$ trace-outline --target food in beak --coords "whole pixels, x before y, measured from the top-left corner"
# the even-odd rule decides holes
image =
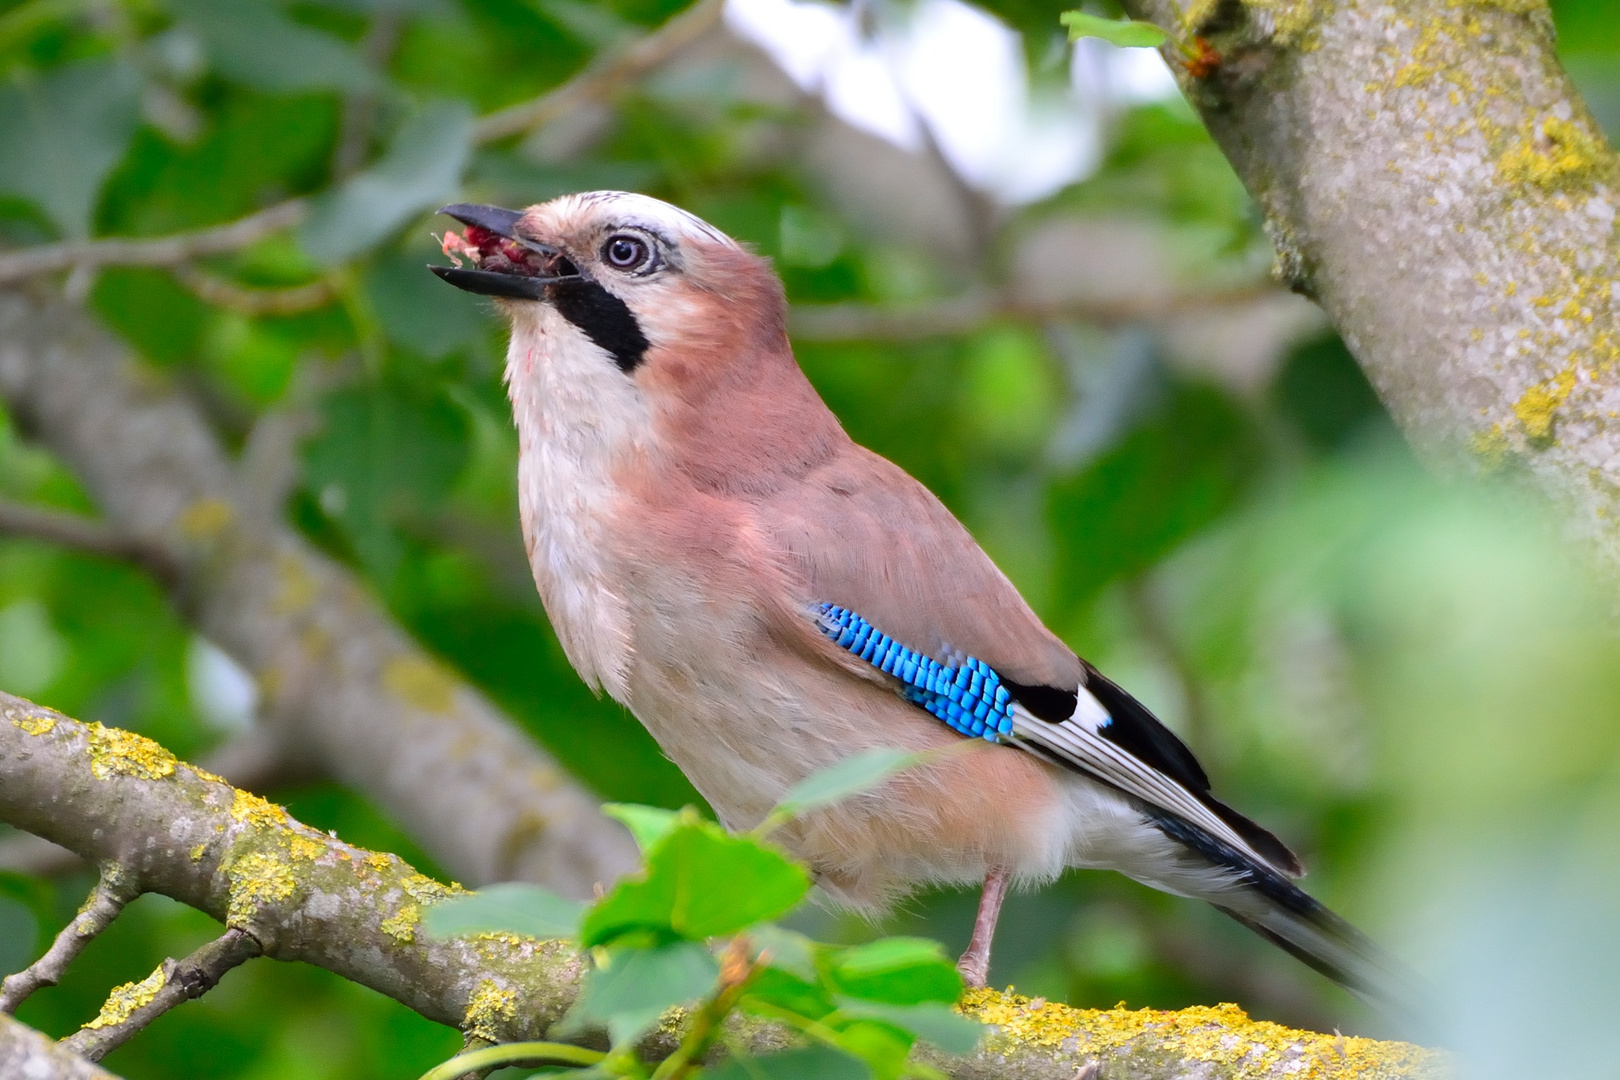
[[[524,276],[555,276],[573,272],[573,268],[561,256],[544,254],[476,225],[467,225],[464,235],[448,229],[441,240],[441,250],[460,269],[467,260],[473,269]]]

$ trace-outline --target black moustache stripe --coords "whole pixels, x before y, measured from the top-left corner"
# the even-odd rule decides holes
[[[643,360],[649,344],[635,316],[624,302],[594,281],[580,279],[554,283],[548,287],[548,297],[560,314],[587,335],[591,341],[610,354],[619,368],[627,374],[632,373]]]

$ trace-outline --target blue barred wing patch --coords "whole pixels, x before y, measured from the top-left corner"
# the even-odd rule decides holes
[[[929,712],[961,734],[1003,743],[1012,732],[1011,695],[995,671],[975,658],[963,657],[947,665],[901,644],[878,630],[859,614],[829,603],[821,603],[815,608],[820,629],[832,642],[901,681],[901,696]]]

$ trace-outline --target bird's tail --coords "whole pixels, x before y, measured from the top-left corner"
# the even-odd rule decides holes
[[[1162,813],[1149,813],[1158,828],[1228,874],[1220,892],[1201,896],[1221,911],[1357,995],[1389,1013],[1410,1017],[1428,1012],[1418,978],[1348,922],[1299,887],[1287,875],[1181,819]]]

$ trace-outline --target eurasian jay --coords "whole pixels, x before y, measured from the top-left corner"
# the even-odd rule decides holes
[[[1113,869],[1169,893],[1205,900],[1336,980],[1365,993],[1378,990],[1388,970],[1364,938],[1290,880],[1303,872],[1294,854],[1269,832],[1219,801],[1190,750],[1146,708],[1052,634],[944,504],[897,466],[852,441],[796,364],[785,329],[785,293],[770,264],[698,218],[649,196],[607,191],[565,196],[520,212],[461,203],[442,210],[467,228],[443,238],[456,266],[431,268],[455,287],[498,298],[512,325],[505,375],[519,436],[518,489],[524,539],[542,601],[567,656],[584,681],[630,708],[731,830],[755,827],[796,781],[869,747],[938,748],[975,738],[975,744],[789,824],[776,835],[835,901],[871,913],[921,885],[983,883],[979,914],[960,968],[968,984],[985,985],[994,926],[1008,884],[1046,882],[1068,867]]]

